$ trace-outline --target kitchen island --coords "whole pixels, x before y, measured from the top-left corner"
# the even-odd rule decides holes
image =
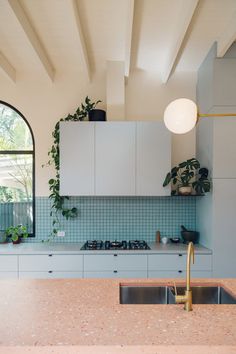
[[[121,283],[130,284],[173,284],[173,280],[159,279],[138,280],[106,279],[56,279],[52,280],[0,280],[1,293],[0,312],[1,323],[0,328],[0,353],[20,353],[23,348],[25,353],[101,353],[121,353],[189,353],[189,345],[192,353],[200,346],[204,346],[195,353],[236,353],[236,305],[193,305],[193,312],[185,312],[182,305],[123,305],[119,303],[119,288]],[[201,279],[192,281],[192,285],[197,284],[220,285],[224,287],[232,294],[236,296],[236,279]],[[134,349],[134,345],[140,347]],[[67,349],[62,350],[66,345]],[[177,284],[181,281],[177,279]]]

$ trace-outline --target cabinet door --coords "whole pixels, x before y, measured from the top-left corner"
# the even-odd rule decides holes
[[[131,278],[135,279],[142,278],[147,278],[147,271],[102,271],[100,272],[85,272],[84,274],[84,278]]]
[[[137,122],[137,134],[136,151],[137,155],[136,182],[136,194],[142,196],[159,196],[170,195],[170,187],[163,188],[162,184],[168,171],[171,169],[171,133],[166,128],[162,122]]]
[[[184,270],[179,270],[177,271],[149,271],[148,274],[148,278],[182,278],[185,283],[186,275],[186,271]],[[212,272],[210,271],[191,271],[191,278],[211,278],[212,276]]]
[[[32,272],[28,271],[29,272],[19,272],[19,279],[66,279],[75,278],[75,279],[79,278],[83,278],[83,273],[81,272],[53,272],[55,271],[44,272],[36,271]]]
[[[236,278],[236,257],[235,253],[236,247],[236,238],[235,234],[236,226],[236,219],[235,215],[236,207],[236,179],[215,179],[213,183],[214,188],[213,203],[213,219],[214,221],[212,233],[213,251],[213,277],[221,277]]]
[[[94,195],[94,122],[62,122],[60,125],[60,195],[77,196],[86,195]]]
[[[95,193],[99,196],[122,196],[135,195],[135,122],[106,122],[104,123],[96,122],[95,131]]]
[[[7,272],[15,272],[13,271],[17,272],[18,270],[18,256],[16,255],[0,255],[0,271],[2,272],[6,271]]]
[[[55,255],[51,254],[47,255],[19,255],[19,272],[38,272],[59,271],[63,272],[70,271],[83,271],[83,255]]]
[[[235,142],[236,130],[236,121],[235,117],[223,117],[225,118],[214,119],[214,133],[213,138],[214,136],[213,159],[213,178],[236,178],[236,146]]]
[[[18,277],[18,273],[17,271],[13,272],[9,271],[2,272],[4,271],[0,271],[0,279],[17,279]]]
[[[84,255],[84,272],[109,271],[114,272],[121,271],[147,271],[147,255],[123,255],[115,253],[111,255]]]

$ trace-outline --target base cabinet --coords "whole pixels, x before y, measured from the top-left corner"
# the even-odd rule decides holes
[[[186,277],[186,269],[187,255],[182,253],[176,254],[157,254],[148,256],[148,278],[181,278]],[[191,264],[191,278],[203,278],[212,277],[212,254],[196,254],[194,264]]]
[[[28,271],[27,272],[21,271],[23,272],[19,272],[19,279],[58,279],[63,278],[61,279],[72,278],[83,278],[83,273],[81,272],[58,272],[52,271],[44,272],[36,271],[32,272]]]
[[[101,271],[99,272],[84,272],[84,278],[128,278],[126,279],[131,278],[137,279],[140,278],[147,278],[147,271]]]

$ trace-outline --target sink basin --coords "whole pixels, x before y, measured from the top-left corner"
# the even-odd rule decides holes
[[[236,304],[236,299],[222,287],[218,286],[193,286],[192,288],[191,286],[192,294],[192,298],[193,304]],[[174,291],[172,287],[168,288],[168,303],[171,304],[175,304]],[[177,287],[177,291],[178,295],[184,295],[185,291],[185,287]]]
[[[121,285],[120,288],[120,303],[123,304],[167,304],[167,287],[165,286],[145,286]]]
[[[175,304],[175,296],[173,287],[165,286],[157,286],[149,285],[145,286],[133,285],[120,285],[120,303],[123,304]],[[234,297],[221,286],[193,286],[191,287],[193,299],[193,304],[236,304],[236,297]],[[185,287],[177,287],[178,295],[184,295]]]

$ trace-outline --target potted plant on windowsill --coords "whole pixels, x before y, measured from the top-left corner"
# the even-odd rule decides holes
[[[26,227],[22,225],[19,225],[15,226],[10,226],[10,227],[6,229],[6,234],[11,240],[13,244],[18,244],[20,243],[22,238],[24,238],[24,239],[28,237],[28,235]]]
[[[175,189],[170,193],[173,195],[191,195],[193,190],[194,190],[197,195],[200,195],[210,191],[211,187],[211,184],[208,178],[208,168],[201,168],[199,162],[196,158],[192,158],[182,162],[178,165],[172,168],[170,172],[168,172],[165,179],[163,183],[163,187],[167,186],[171,181]]]

